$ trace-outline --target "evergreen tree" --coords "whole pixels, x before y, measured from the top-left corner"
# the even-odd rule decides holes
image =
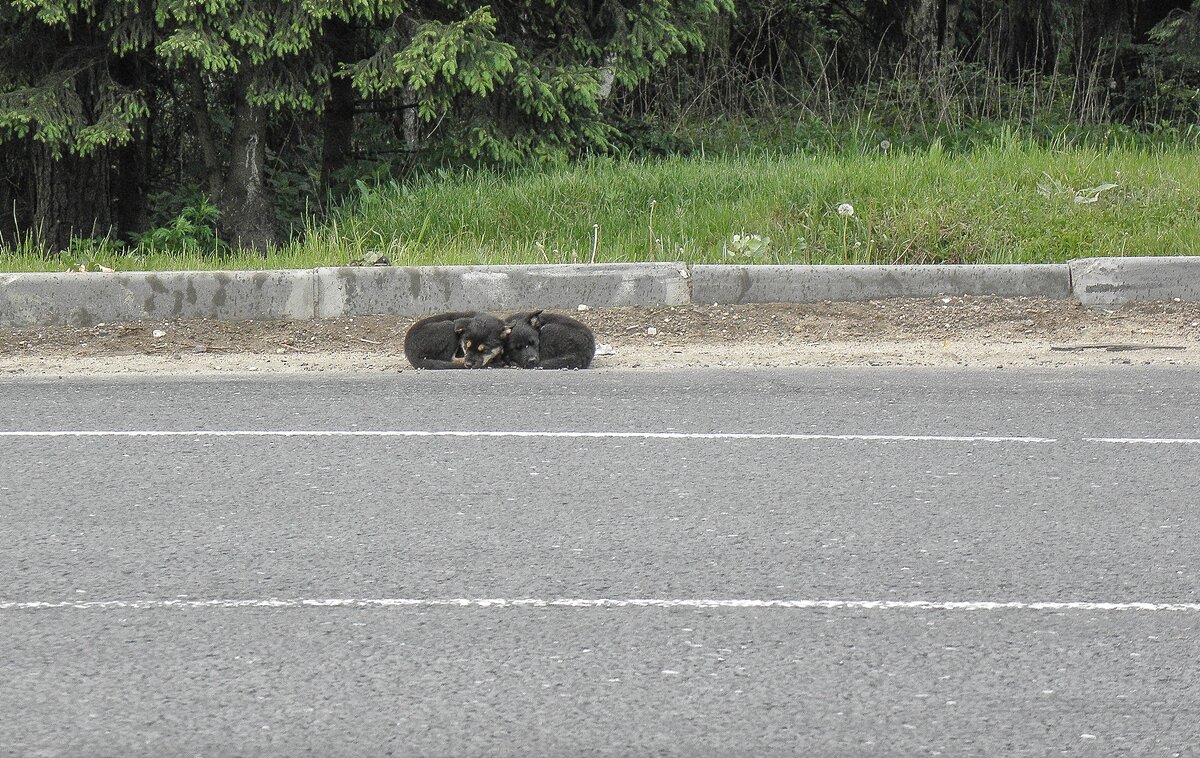
[[[83,172],[96,171],[112,186],[111,150],[135,143],[164,98],[183,99],[194,120],[191,135],[203,166],[199,183],[221,211],[221,235],[235,245],[262,250],[277,240],[275,209],[267,175],[270,119],[289,113],[319,113],[332,103],[339,119],[326,118],[328,141],[320,170],[327,184],[348,152],[345,135],[352,127],[350,97],[410,98],[425,128],[425,145],[441,154],[496,160],[561,156],[584,147],[606,147],[613,131],[599,112],[607,76],[623,84],[635,83],[689,44],[701,43],[701,24],[727,0],[572,1],[514,2],[496,6],[449,1],[408,3],[400,0],[250,0],[10,0],[0,3],[0,27],[6,41],[0,52],[0,138],[23,140],[35,164],[77,176],[38,183],[35,192],[41,205],[58,190],[70,192],[87,184],[76,181]],[[92,203],[93,227],[109,225],[112,197]],[[120,75],[151,66],[154,76]],[[65,242],[55,233],[46,240],[57,248]],[[87,233],[86,224],[74,223],[70,233]],[[176,84],[151,91],[153,81]]]

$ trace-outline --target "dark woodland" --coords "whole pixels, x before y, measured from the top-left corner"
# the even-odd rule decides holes
[[[1033,139],[1066,134],[1083,139],[1195,139],[1200,115],[1200,2],[1163,1],[955,0],[688,0],[658,4],[629,0],[507,0],[489,5],[440,2],[309,3],[160,0],[19,0],[0,4],[0,244],[32,239],[46,252],[67,249],[76,238],[106,238],[122,245],[153,237],[174,219],[189,218],[227,244],[261,251],[290,237],[306,214],[318,217],[352,197],[355,186],[470,165],[520,166],[599,153],[646,156],[731,148],[832,149],[866,122],[901,146],[937,138],[965,148],[1005,127]]]

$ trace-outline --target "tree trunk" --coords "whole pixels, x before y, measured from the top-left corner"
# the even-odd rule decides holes
[[[19,149],[21,142],[0,142],[0,245],[15,245],[20,237],[23,229],[28,228],[30,222],[28,210],[30,169],[28,153]]]
[[[944,22],[941,37],[941,53],[943,57],[956,56],[957,52],[957,37],[959,20],[961,16],[962,6],[962,0],[948,0],[946,4]]]
[[[336,185],[335,174],[346,166],[353,146],[354,114],[356,95],[352,84],[348,78],[334,76],[330,81],[330,96],[322,117],[322,143],[320,185],[322,200],[335,199],[344,194],[344,187]],[[327,36],[329,47],[330,69],[335,72],[341,63],[351,62],[354,58],[354,29],[344,21],[334,20],[329,23]]]
[[[265,256],[267,248],[277,243],[277,235],[274,204],[265,178],[266,120],[263,108],[248,102],[251,72],[244,71],[238,77],[235,87],[232,132],[230,136],[229,160],[219,203],[221,214],[219,230],[222,237],[233,246],[258,251]]]
[[[142,118],[135,128],[133,140],[127,144],[114,148],[116,160],[116,175],[114,190],[115,223],[118,234],[125,239],[130,239],[132,235],[146,230],[149,224],[146,198],[149,180],[150,147],[152,137],[151,118]],[[146,77],[147,65],[131,53],[116,59],[110,65],[110,70],[115,80],[121,85],[139,90],[145,93],[151,90]]]
[[[938,30],[939,4],[938,0],[914,0],[909,7],[904,22],[904,27],[910,70],[923,80],[933,75],[936,71],[939,37]]]
[[[117,178],[115,191],[116,227],[122,238],[129,239],[131,235],[145,231],[149,225],[146,198],[148,183],[149,141],[146,133],[142,133],[132,142],[117,149]]]
[[[1115,76],[1120,54],[1131,45],[1130,32],[1131,11],[1126,0],[1105,0],[1087,4],[1085,12],[1081,14],[1076,51],[1076,90],[1073,105],[1077,118],[1083,123],[1102,122],[1109,117],[1112,93],[1110,86],[1115,89],[1118,85]]]
[[[418,116],[417,96],[415,89],[409,85],[402,89],[401,95],[402,109],[401,116],[402,132],[405,148],[411,153],[416,153],[420,148],[420,128]]]
[[[222,183],[222,162],[218,152],[206,87],[202,72],[197,68],[189,73],[188,83],[191,94],[190,106],[195,123],[195,137],[204,169],[203,186],[215,205],[221,207]]]
[[[34,200],[33,225],[48,253],[67,249],[73,237],[91,238],[108,236],[112,231],[111,182],[109,165],[110,151],[106,148],[100,148],[86,158],[69,154],[56,159],[45,145],[36,143],[32,145],[34,169]]]
[[[330,82],[331,90],[330,99],[322,116],[322,142],[320,184],[322,199],[335,199],[344,193],[344,187],[338,184],[336,174],[347,165],[353,142],[355,96],[352,85],[348,79],[336,78]]]

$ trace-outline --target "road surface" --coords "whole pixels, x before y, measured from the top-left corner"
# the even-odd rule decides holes
[[[1200,370],[1125,367],[1048,371],[918,369],[408,372],[392,377],[1,381],[0,386],[0,639],[0,754],[49,756],[276,755],[1187,755],[1200,743]]]

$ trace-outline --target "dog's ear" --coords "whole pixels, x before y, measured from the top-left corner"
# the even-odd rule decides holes
[[[542,317],[543,310],[539,309],[540,310],[533,311],[529,314],[527,319],[533,328],[540,328],[542,321],[541,315]]]
[[[469,326],[472,320],[471,318],[461,318],[454,321],[454,330],[457,335],[461,336]]]

